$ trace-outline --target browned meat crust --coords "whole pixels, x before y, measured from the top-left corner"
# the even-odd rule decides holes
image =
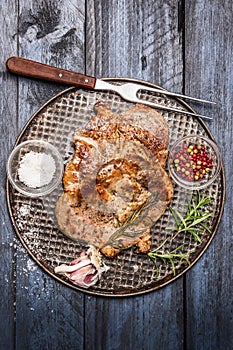
[[[161,115],[153,109],[142,105],[138,105],[118,115],[111,112],[108,106],[98,102],[96,107],[98,114],[90,121],[85,130],[75,132],[74,136],[75,152],[73,159],[67,164],[63,178],[64,192],[57,202],[56,209],[56,216],[60,229],[71,238],[95,245],[107,256],[113,257],[123,249],[136,244],[138,251],[146,253],[150,247],[150,237],[149,230],[152,225],[164,212],[173,195],[173,188],[169,177],[164,169],[166,160],[169,137],[166,123]]]
[[[108,105],[101,102],[98,102],[95,107],[98,113],[89,123],[86,131],[84,131],[83,135],[91,137],[95,139],[101,138],[106,139],[110,139],[119,138],[120,135],[124,136],[127,140],[138,140],[155,155],[160,162],[162,166],[165,166],[167,155],[167,149],[169,141],[169,135],[167,125],[162,115],[155,110],[147,106],[141,104],[137,104],[133,107],[119,114],[112,113]]]

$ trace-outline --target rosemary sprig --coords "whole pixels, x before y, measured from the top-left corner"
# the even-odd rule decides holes
[[[156,194],[151,194],[148,198],[145,203],[144,203],[135,210],[127,219],[122,226],[119,227],[109,238],[109,242],[113,242],[122,235],[131,236],[135,236],[135,233],[140,233],[145,231],[145,229],[139,229],[136,231],[125,231],[131,226],[136,223],[137,219],[141,220],[146,217],[150,220],[151,220],[147,215],[147,210],[155,203],[158,196],[157,192]]]
[[[182,215],[179,211],[172,208],[169,208],[174,218],[176,225],[175,227],[168,227],[168,229],[176,230],[176,234],[172,237],[171,241],[181,232],[183,232],[191,234],[197,242],[201,243],[202,242],[198,234],[199,232],[203,232],[205,230],[211,233],[210,228],[203,222],[211,216],[211,212],[204,210],[204,207],[213,201],[206,196],[202,196],[198,190],[196,196],[192,195],[191,199],[188,203],[188,209],[184,217]],[[168,239],[165,239],[161,245],[157,248],[153,250],[148,253],[148,257],[152,260],[156,267],[157,275],[158,277],[158,266],[157,259],[159,259],[166,263],[169,261],[171,263],[174,275],[176,274],[175,263],[175,259],[185,260],[190,265],[189,257],[193,250],[183,253],[177,253],[184,245],[181,245],[173,250],[166,252],[160,252],[161,248],[164,246]]]
[[[174,259],[177,259],[184,260],[189,264],[190,264],[189,257],[192,251],[190,251],[186,253],[178,253],[177,251],[181,249],[184,246],[182,245],[169,252],[165,253],[159,252],[160,249],[164,246],[167,241],[167,239],[163,241],[163,242],[159,247],[153,250],[148,253],[148,257],[152,260],[156,268],[156,273],[158,278],[158,269],[157,258],[158,258],[164,262],[166,264],[169,260],[171,264],[174,276],[176,275],[176,271]]]
[[[210,228],[203,222],[206,220],[213,214],[207,210],[203,211],[204,207],[213,201],[206,196],[201,196],[200,192],[198,191],[196,196],[193,195],[190,201],[188,201],[188,209],[184,217],[182,215],[179,211],[170,207],[170,210],[174,218],[176,225],[175,227],[169,227],[166,229],[176,230],[176,233],[173,239],[180,233],[183,232],[191,234],[197,242],[201,243],[202,241],[198,234],[203,232],[205,230],[211,233]]]

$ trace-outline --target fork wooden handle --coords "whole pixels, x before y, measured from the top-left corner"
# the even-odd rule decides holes
[[[9,71],[13,73],[34,78],[46,80],[69,85],[77,86],[89,88],[94,88],[95,86],[96,78],[79,73],[59,68],[45,64],[41,63],[35,61],[14,56],[9,58],[6,62],[6,66]]]

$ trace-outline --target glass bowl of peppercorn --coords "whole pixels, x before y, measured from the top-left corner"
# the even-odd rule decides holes
[[[178,140],[173,144],[170,150],[168,160],[168,166],[170,177],[180,186],[192,190],[197,190],[205,188],[214,182],[219,173],[221,166],[221,153],[216,143],[208,138],[197,135],[189,135]]]

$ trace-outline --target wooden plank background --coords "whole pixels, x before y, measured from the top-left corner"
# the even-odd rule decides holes
[[[0,280],[0,349],[34,349],[140,350],[221,349],[233,349],[233,305],[232,230],[231,215],[233,206],[232,193],[232,156],[233,54],[233,4],[231,0],[184,1],[130,0],[66,0],[8,0],[0,3],[1,42],[2,54],[0,59],[1,75],[0,103],[1,161]],[[9,219],[5,197],[6,160],[22,127],[38,107],[64,87],[55,84],[16,77],[5,71],[5,60],[13,54],[101,77],[131,77],[145,80],[161,85],[167,89],[217,101],[218,105],[214,108],[193,103],[194,108],[201,113],[212,114],[214,119],[207,124],[222,150],[227,186],[226,203],[221,223],[215,238],[205,254],[186,275],[158,291],[133,298],[108,298],[89,296],[83,293],[78,293],[58,283],[40,269],[28,255],[17,239]]]
[[[207,123],[222,150],[223,159],[226,175],[226,204],[222,220],[217,234],[207,252],[193,269],[187,274],[186,282],[187,336],[187,348],[196,349],[233,349],[233,295],[231,288],[233,281],[233,270],[232,265],[233,261],[231,250],[233,246],[231,216],[233,206],[232,191],[232,164],[232,142],[233,138],[232,121],[233,91],[233,44],[232,40],[233,32],[232,22],[233,18],[233,1],[189,1],[185,9],[185,88],[187,94],[200,95],[218,102],[217,107],[210,111],[207,106],[199,109],[203,113],[212,113],[214,121]]]

